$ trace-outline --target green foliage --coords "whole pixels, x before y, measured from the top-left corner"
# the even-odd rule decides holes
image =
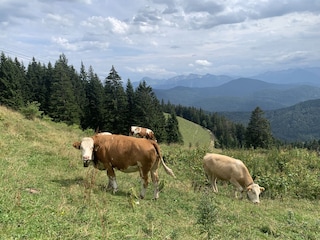
[[[104,87],[98,77],[93,71],[92,67],[90,67],[89,72],[87,78],[87,82],[85,86],[85,95],[87,100],[86,104],[84,108],[84,118],[81,124],[83,129],[88,129],[86,128],[105,130],[103,127],[103,123],[102,119],[104,119],[106,110],[104,105],[105,103]]]
[[[273,144],[273,138],[272,136],[269,121],[262,117],[264,113],[258,106],[252,113],[247,129],[245,135],[246,146],[248,147],[261,148],[270,148]]]
[[[30,120],[34,120],[36,118],[40,118],[43,112],[43,111],[38,110],[40,109],[40,103],[33,101],[35,102],[27,103],[26,107],[22,108],[21,107],[21,112],[26,118]]]
[[[2,52],[0,59],[0,104],[11,108],[16,110],[23,106],[23,99],[22,88],[24,81],[24,66],[15,59],[15,62],[11,58],[7,58]]]
[[[168,144],[173,143],[177,143],[182,144],[183,142],[182,136],[179,130],[179,126],[177,118],[174,112],[172,112],[168,117],[166,123],[166,139]]]
[[[214,237],[215,222],[217,221],[218,217],[218,209],[213,197],[213,195],[209,194],[206,192],[202,194],[197,210],[197,215],[198,215],[196,224],[197,223],[199,225],[201,234],[205,233],[207,235],[207,239],[213,239]]]
[[[78,78],[77,74],[73,68],[68,66],[67,61],[65,55],[61,55],[59,59],[55,64],[51,86],[51,93],[49,103],[49,115],[53,120],[58,122],[61,121],[66,123],[70,125],[75,124],[80,124],[80,108],[76,100],[76,94],[73,83],[74,78]]]
[[[166,133],[165,128],[166,124],[166,120],[159,102],[155,95],[150,86],[147,86],[145,81],[142,81],[137,88],[134,95],[134,103],[132,112],[130,113],[130,117],[131,125],[143,126],[149,128],[153,130],[158,141],[159,142],[165,142],[166,138]]]
[[[100,120],[104,122],[103,129],[109,131],[113,133],[122,134],[127,134],[128,130],[128,106],[127,97],[123,88],[121,78],[118,74],[113,65],[107,78],[106,76],[104,89],[105,93],[105,105],[104,103],[105,110],[103,119]]]

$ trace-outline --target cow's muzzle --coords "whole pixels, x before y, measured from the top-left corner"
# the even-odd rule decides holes
[[[90,160],[84,160],[83,162],[83,166],[86,167],[88,167],[90,162]]]

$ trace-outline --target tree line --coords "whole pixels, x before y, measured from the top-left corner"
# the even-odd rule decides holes
[[[106,79],[101,81],[90,65],[88,71],[82,63],[78,73],[73,66],[68,64],[68,60],[64,54],[60,55],[58,60],[53,64],[49,62],[47,65],[38,62],[33,58],[26,68],[17,58],[12,59],[1,52],[0,63],[0,104],[19,111],[28,106],[37,107],[46,116],[57,122],[64,122],[70,125],[74,124],[78,125],[83,129],[91,129],[127,135],[131,125],[143,126],[154,130],[158,142],[177,143],[184,142],[178,127],[177,115],[209,129],[214,134],[217,147],[226,148],[268,148],[281,143],[272,136],[269,122],[263,117],[264,113],[258,106],[252,113],[248,126],[233,122],[218,113],[211,113],[192,107],[188,107],[161,102],[156,97],[151,87],[143,81],[134,89],[129,78],[125,85],[113,65]],[[166,118],[164,112],[168,113]]]
[[[38,110],[51,119],[56,122],[64,122],[70,125],[74,124],[79,126],[83,129],[91,129],[127,135],[131,125],[142,126],[152,129],[155,133],[156,137],[159,142],[176,143],[182,143],[182,138],[178,128],[178,123],[175,113],[171,112],[165,117],[160,103],[153,92],[151,87],[147,86],[146,82],[141,82],[138,87],[134,89],[129,78],[125,88],[121,78],[113,65],[103,84],[90,65],[88,72],[82,63],[79,74],[73,66],[69,65],[66,57],[63,53],[54,64],[48,63],[47,65],[36,62],[34,57],[27,67],[16,58],[14,60],[1,53],[0,62],[0,104],[15,110],[20,111],[25,108],[38,107]]]

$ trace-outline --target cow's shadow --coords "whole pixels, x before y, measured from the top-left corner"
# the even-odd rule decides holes
[[[83,183],[84,179],[83,177],[75,177],[77,178],[69,179],[55,179],[51,180],[52,182],[57,183],[64,187],[68,187],[74,185],[79,185]]]
[[[105,192],[110,194],[114,196],[117,196],[126,197],[130,196],[130,192],[128,191],[124,191],[120,189],[119,189],[114,193],[113,194],[112,190],[107,188],[107,185],[101,184],[100,185],[99,183],[98,188],[101,192]]]
[[[75,177],[77,178],[69,179],[55,179],[51,180],[51,181],[60,185],[63,187],[69,187],[75,185],[84,185],[82,186],[86,187],[86,180],[82,177]],[[130,196],[130,192],[119,189],[118,189],[116,193],[113,193],[112,190],[108,189],[106,184],[98,184],[92,189],[95,191],[99,191],[108,193],[112,195],[122,197],[126,197]]]

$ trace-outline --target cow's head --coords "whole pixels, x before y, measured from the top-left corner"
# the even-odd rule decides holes
[[[248,197],[250,201],[252,201],[254,203],[260,203],[259,196],[265,189],[264,187],[260,187],[258,184],[252,183],[254,184],[249,185],[246,190],[247,194]]]
[[[73,147],[74,147],[77,149],[81,150],[81,156],[83,161],[84,167],[88,167],[90,163],[93,159],[94,143],[94,142],[93,138],[89,137],[86,137],[82,139],[81,142],[77,142],[73,143]]]

